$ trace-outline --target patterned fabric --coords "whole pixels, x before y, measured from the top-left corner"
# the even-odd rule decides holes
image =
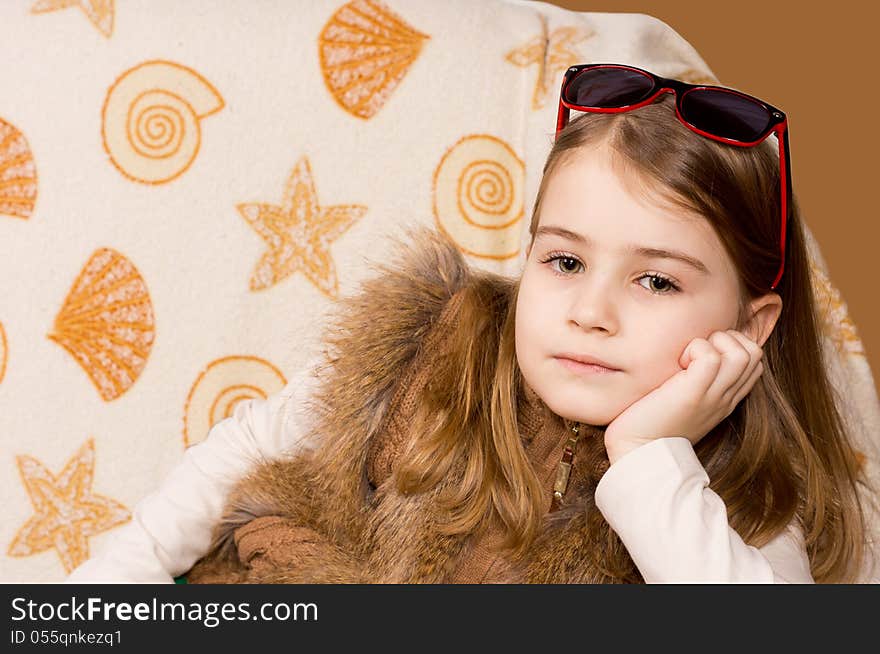
[[[352,292],[403,225],[426,224],[449,235],[474,266],[509,276],[521,270],[531,206],[555,126],[555,98],[563,69],[580,61],[621,61],[693,82],[717,80],[696,51],[666,24],[646,15],[572,12],[542,3],[513,0],[336,0],[188,3],[166,0],[21,0],[0,4],[0,244],[0,493],[5,500],[0,525],[0,582],[57,581],[99,548],[191,444],[198,442],[243,399],[275,394],[310,356],[326,313],[339,298]],[[872,479],[880,483],[880,407],[861,342],[813,241],[813,266],[824,300],[828,365]]]

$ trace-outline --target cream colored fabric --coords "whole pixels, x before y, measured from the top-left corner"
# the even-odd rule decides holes
[[[715,79],[705,62],[674,30],[652,17],[637,14],[569,12],[547,4],[506,0],[333,0],[238,2],[24,0],[0,3],[0,244],[0,492],[5,500],[0,524],[0,581],[56,581],[107,544],[112,532],[131,520],[134,503],[154,490],[190,444],[197,443],[244,398],[267,396],[282,389],[313,352],[322,321],[338,297],[353,292],[403,224],[426,223],[449,232],[476,267],[514,276],[522,267],[529,211],[554,131],[558,85],[567,65],[589,61],[619,61],[692,81]],[[860,340],[834,287],[826,283],[829,364],[873,481],[880,481],[880,408]],[[826,279],[817,247],[817,278]]]

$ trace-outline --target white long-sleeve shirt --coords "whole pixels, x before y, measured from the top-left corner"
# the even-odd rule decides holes
[[[689,440],[682,437],[658,438],[631,451],[612,464],[600,480],[595,491],[596,504],[611,527],[618,535],[647,583],[814,583],[801,529],[794,523],[760,549],[747,545],[728,522],[726,506],[720,496],[708,487],[709,479]]]
[[[723,500],[708,487],[709,479],[689,441],[684,438],[661,438],[630,451],[610,466],[597,485],[595,496],[597,506],[626,547],[647,583],[813,583],[802,534],[795,524],[760,549],[746,544],[729,524]],[[103,551],[80,565],[65,581],[72,583],[150,582],[173,583],[173,578],[187,571],[208,550],[214,525],[219,521],[229,489],[256,463],[276,457],[301,445],[310,421],[303,406],[316,381],[311,365],[304,367],[283,390],[265,399],[243,400],[236,405],[232,415],[213,426],[205,440],[187,449],[182,460],[159,487],[136,504],[131,521],[115,531]]]

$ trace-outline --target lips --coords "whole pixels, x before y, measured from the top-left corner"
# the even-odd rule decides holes
[[[620,369],[609,363],[596,357],[589,356],[566,352],[555,355],[555,358],[562,359],[567,359],[586,364],[599,366],[614,371],[620,371]]]

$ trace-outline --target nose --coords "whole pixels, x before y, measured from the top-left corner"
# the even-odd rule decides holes
[[[615,296],[610,279],[594,273],[582,276],[582,280],[573,296],[569,311],[570,321],[586,331],[598,331],[613,334],[617,332],[619,327],[619,319]]]

